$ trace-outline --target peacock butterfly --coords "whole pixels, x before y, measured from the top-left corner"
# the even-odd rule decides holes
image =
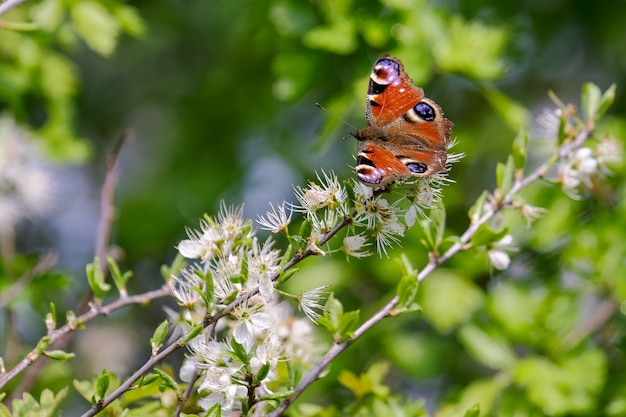
[[[356,175],[362,183],[371,187],[385,187],[396,179],[406,179],[411,176],[424,177],[446,171],[447,151],[450,141],[452,122],[444,117],[442,109],[432,100],[425,97],[422,88],[417,87],[405,71],[402,62],[398,59],[385,55],[377,60],[371,73],[367,95],[366,109],[367,127],[350,134],[360,141],[356,162]]]

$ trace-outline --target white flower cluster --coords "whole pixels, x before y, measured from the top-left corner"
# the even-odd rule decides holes
[[[298,300],[302,309],[310,320],[295,316],[293,309],[288,303],[279,301],[274,285],[281,272],[282,257],[271,238],[262,243],[256,237],[250,221],[244,221],[241,207],[227,207],[223,205],[216,219],[206,216],[200,224],[200,230],[187,230],[189,239],[181,241],[177,248],[183,256],[198,261],[171,278],[170,287],[182,310],[178,315],[170,311],[171,320],[178,326],[178,333],[187,332],[194,326],[213,319],[213,324],[206,327],[204,332],[190,343],[190,353],[181,371],[181,379],[190,383],[193,373],[198,372],[200,380],[199,386],[200,404],[207,410],[218,404],[223,412],[254,408],[249,415],[263,415],[266,404],[264,397],[274,394],[274,389],[290,390],[295,382],[283,376],[289,374],[282,367],[287,360],[290,366],[309,364],[316,350],[313,341],[313,327],[311,322],[319,318],[321,308],[320,301],[326,294],[321,288],[292,298]]]
[[[611,137],[605,137],[595,149],[584,147],[578,149],[566,158],[564,162],[559,167],[558,174],[558,178],[565,192],[572,197],[577,197],[577,190],[581,185],[588,188],[592,188],[592,178],[599,176],[603,176],[610,173],[607,164],[617,163],[621,162],[622,155],[622,151],[615,139]]]

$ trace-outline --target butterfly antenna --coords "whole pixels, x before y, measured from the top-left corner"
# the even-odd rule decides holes
[[[326,112],[333,117],[346,125],[354,129],[355,130],[359,130],[358,128],[339,117],[324,107],[319,103],[315,103],[316,106],[322,110]],[[345,136],[344,139],[346,139]]]

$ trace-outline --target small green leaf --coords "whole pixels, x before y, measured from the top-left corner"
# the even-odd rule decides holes
[[[507,369],[516,363],[516,355],[508,340],[504,336],[499,334],[494,331],[490,333],[472,324],[466,324],[459,330],[459,338],[472,357],[481,363],[494,369]]]
[[[495,231],[486,223],[484,223],[479,226],[477,230],[471,238],[471,242],[474,247],[486,246],[494,243],[498,241],[504,237],[508,232],[508,228],[504,228],[500,231]]]
[[[205,417],[222,417],[221,404],[218,402],[208,409],[206,415],[205,413]]]
[[[56,318],[56,308],[54,304],[55,303],[50,303],[50,312],[47,313],[45,317],[45,322],[46,328],[48,332],[49,333],[55,330],[57,325]]]
[[[226,353],[228,353],[232,356],[237,359],[242,363],[244,364],[248,364],[250,359],[248,353],[243,345],[239,344],[236,340],[232,339],[230,345],[232,349],[233,350]]]
[[[290,243],[282,255],[280,265],[281,269],[290,261],[293,256],[293,251],[294,253],[293,247]]]
[[[154,356],[162,346],[169,329],[169,325],[168,320],[164,320],[155,330],[151,339],[150,338],[150,343],[152,351],[152,355]]]
[[[111,287],[108,283],[105,282],[105,277],[103,272],[99,265],[99,259],[96,257],[94,261],[86,266],[86,272],[88,280],[89,285],[93,292],[96,299],[101,299],[110,291]]]
[[[397,309],[403,309],[409,307],[414,301],[417,294],[418,285],[417,274],[407,274],[402,277],[397,287],[396,292],[399,298]]]
[[[128,34],[134,37],[139,37],[145,33],[146,28],[143,20],[135,8],[127,5],[117,5],[114,10],[115,15],[119,22],[123,31]]]
[[[265,362],[259,369],[259,370],[255,376],[254,379],[256,383],[259,383],[265,379],[268,375],[271,368],[269,362]]]
[[[307,219],[302,222],[299,235],[303,238],[306,239],[310,236],[313,228],[312,221]]]
[[[128,271],[122,274],[118,265],[116,261],[112,257],[108,256],[107,258],[107,262],[111,276],[120,294],[126,294],[126,284],[128,280],[132,275],[132,271]]]
[[[478,404],[476,404],[469,408],[464,415],[464,417],[480,417],[480,405]]]
[[[597,113],[598,118],[602,117],[610,107],[613,103],[615,99],[617,85],[614,83],[604,92],[601,98]]]
[[[340,319],[343,314],[343,306],[340,301],[335,299],[332,291],[329,295],[325,305],[323,315],[317,322],[324,327],[332,333],[334,333],[338,330],[339,326]]]
[[[202,325],[198,325],[194,327],[193,327],[185,337],[182,341],[182,345],[186,344],[203,332],[204,328]]]
[[[335,336],[335,341],[342,341],[347,338],[352,337],[354,330],[356,329],[359,322],[360,312],[358,309],[353,311],[347,312],[342,315],[341,318],[337,334]]]
[[[107,370],[104,368],[102,374],[97,378],[96,385],[96,402],[98,402],[105,398],[107,389],[108,389],[110,382],[110,376]]]
[[[513,143],[513,156],[514,164],[516,171],[522,173],[526,165],[527,155],[528,138],[528,134],[525,129],[521,128],[518,133]]]
[[[173,275],[177,275],[187,264],[185,258],[178,252],[170,265],[162,265],[160,271],[162,276],[165,281],[168,281]]]
[[[444,239],[446,220],[446,212],[442,203],[437,203],[436,206],[431,209],[429,217],[421,219],[420,223],[423,229],[425,236],[425,241],[423,242],[429,252],[436,252]]]
[[[298,272],[298,268],[293,267],[295,268],[292,268],[287,271],[281,270],[279,274],[279,278],[277,280],[277,284],[275,285],[279,285],[286,282],[294,275]]]
[[[168,388],[178,393],[179,392],[179,388],[175,381],[165,372],[160,369],[156,368],[154,368],[154,372],[159,375],[162,381],[162,383],[161,387],[159,387],[160,392],[164,392]]]
[[[114,50],[119,32],[120,26],[118,22],[101,3],[88,0],[82,0],[77,2],[73,2],[70,11],[76,30],[92,50],[104,56],[110,55]]]
[[[597,120],[597,114],[601,99],[601,92],[598,86],[592,83],[585,83],[582,88],[581,99],[581,104],[583,112],[585,119],[589,122]]]
[[[324,50],[341,55],[347,55],[355,51],[359,44],[356,31],[355,21],[351,19],[341,18],[329,25],[325,26],[319,26],[312,29],[303,36],[302,41],[307,47],[314,49],[319,49]]]
[[[499,189],[502,196],[506,195],[511,189],[513,184],[514,178],[514,173],[515,167],[513,157],[509,156],[507,160],[506,164],[498,163],[496,169],[496,174],[497,184]]]
[[[69,353],[62,350],[54,350],[50,351],[44,351],[43,354],[47,357],[52,359],[64,361],[75,357],[75,353]]]
[[[487,191],[483,191],[483,192],[469,210],[468,214],[472,224],[476,223],[483,214],[484,208],[487,201],[488,193]]]
[[[144,375],[138,382],[138,386],[146,386],[152,383],[161,377],[158,376],[160,375],[155,374],[152,374],[148,375]]]
[[[47,348],[50,344],[51,340],[49,336],[43,336],[39,341],[35,349],[38,355],[42,354]]]

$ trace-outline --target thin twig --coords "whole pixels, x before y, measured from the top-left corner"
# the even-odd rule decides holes
[[[7,0],[1,3],[0,4],[0,15],[4,14],[5,13],[14,7],[28,0]]]
[[[73,332],[84,324],[99,316],[106,316],[119,309],[126,306],[136,304],[146,304],[156,299],[172,296],[169,285],[164,284],[161,288],[144,293],[120,298],[104,306],[90,309],[89,311],[79,316],[73,321],[64,325],[58,329],[53,331],[48,334],[50,341],[49,347],[56,341]],[[30,352],[17,364],[10,370],[0,375],[0,388],[1,388],[40,357],[37,347]]]
[[[428,263],[418,274],[418,281],[422,281],[443,263],[458,253],[466,249],[471,238],[481,225],[489,221],[497,213],[512,203],[514,195],[529,184],[545,176],[555,161],[548,160],[537,168],[525,178],[516,180],[510,191],[503,197],[500,204],[491,206],[479,219],[469,226],[456,243],[451,246],[443,255],[437,258],[431,258]],[[302,378],[291,396],[285,399],[268,417],[280,417],[287,409],[303,392],[306,388],[318,379],[320,374],[328,364],[378,322],[389,316],[400,300],[396,294],[385,305],[358,328],[351,339],[338,343],[333,344],[329,350],[319,362]],[[580,147],[591,134],[592,129],[587,127],[570,143],[565,144],[559,148],[558,154],[559,160],[566,157],[574,150]]]
[[[199,379],[200,375],[198,368],[194,368],[193,376],[191,377],[187,387],[184,392],[180,398],[178,398],[178,402],[177,407],[172,417],[176,417],[180,416],[185,404],[190,397],[193,391],[195,382]]]
[[[107,158],[106,165],[106,172],[101,189],[100,198],[100,212],[95,245],[95,255],[99,260],[100,268],[106,276],[108,272],[107,258],[111,232],[115,217],[115,193],[117,182],[117,169],[119,157],[122,147],[129,138],[132,130],[126,129],[120,136],[116,142],[113,149]]]

